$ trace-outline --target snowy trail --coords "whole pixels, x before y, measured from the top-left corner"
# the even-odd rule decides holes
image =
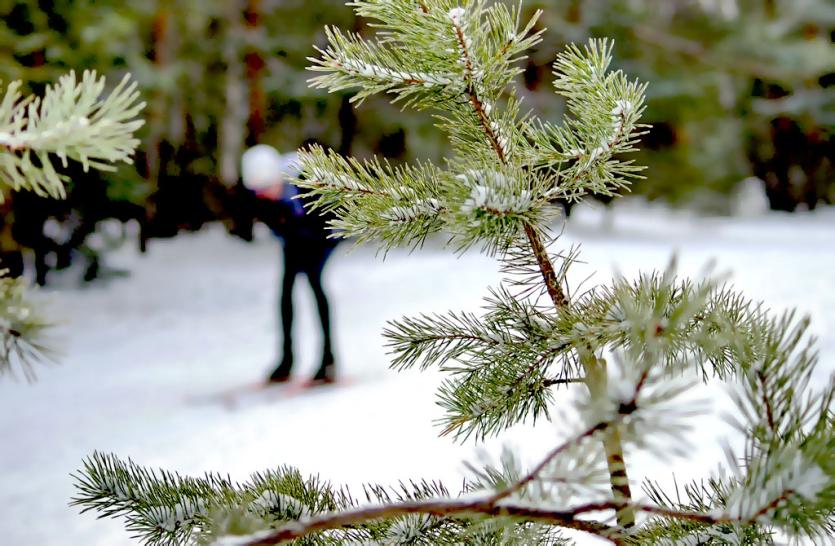
[[[121,523],[78,514],[66,505],[73,492],[70,475],[93,450],[111,451],[145,465],[160,466],[186,474],[220,470],[242,480],[254,471],[287,463],[337,482],[357,484],[367,481],[390,483],[414,477],[443,478],[455,487],[463,473],[463,461],[477,458],[473,444],[458,445],[438,436],[431,420],[439,416],[432,396],[439,379],[435,374],[390,373],[380,334],[386,319],[413,313],[477,308],[488,287],[499,279],[495,262],[473,252],[459,258],[433,245],[419,252],[393,251],[384,262],[370,248],[339,247],[326,275],[335,315],[336,349],[341,371],[353,380],[349,385],[282,400],[253,401],[231,409],[223,404],[199,402],[200,397],[256,381],[266,373],[275,357],[275,293],[279,264],[277,244],[263,233],[253,245],[228,237],[218,225],[201,232],[151,244],[149,254],[141,257],[126,249],[112,256],[109,264],[131,270],[131,277],[84,289],[67,289],[45,292],[51,316],[63,323],[57,345],[63,351],[59,365],[39,369],[37,383],[2,380],[0,391],[0,543],[12,545],[131,545]],[[732,281],[752,297],[766,300],[773,309],[795,307],[811,315],[822,359],[818,378],[824,382],[835,369],[835,208],[793,216],[776,214],[754,219],[705,219],[627,203],[606,219],[600,210],[579,208],[565,232],[565,244],[582,241],[582,263],[574,272],[575,284],[596,270],[593,282],[605,282],[615,269],[629,276],[640,269],[663,268],[674,251],[678,253],[680,273],[697,275],[712,258],[719,272],[732,272]],[[299,375],[312,374],[319,354],[313,300],[303,281],[295,294],[300,307],[296,326]],[[711,471],[721,452],[715,440],[718,418],[702,422],[692,438],[700,456],[672,463],[679,478]],[[524,446],[525,460],[533,461],[555,441],[555,425],[518,426],[500,439],[487,442],[487,450],[495,453],[504,442]],[[638,475],[652,464],[652,458],[637,454]]]

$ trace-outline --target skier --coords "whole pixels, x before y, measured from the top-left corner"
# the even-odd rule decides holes
[[[256,194],[255,217],[266,224],[282,243],[284,256],[284,266],[279,301],[283,348],[281,357],[268,379],[271,384],[289,381],[293,364],[293,344],[292,337],[293,311],[292,292],[296,278],[301,272],[306,275],[316,300],[323,336],[322,358],[320,367],[313,377],[313,383],[332,383],[335,379],[328,300],[322,284],[322,273],[328,259],[336,244],[335,239],[327,238],[326,219],[317,213],[306,212],[299,197],[301,191],[288,180],[299,175],[297,152],[280,154],[270,146],[261,144],[248,149],[242,156],[242,171],[243,185]]]

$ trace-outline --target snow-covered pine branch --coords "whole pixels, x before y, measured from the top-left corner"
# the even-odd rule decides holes
[[[646,84],[631,81],[620,71],[609,72],[613,43],[606,40],[593,40],[582,50],[576,46],[570,46],[567,52],[559,57],[554,65],[556,93],[566,98],[569,116],[562,125],[537,120],[528,127],[527,134],[534,144],[528,151],[529,159],[534,165],[557,170],[558,176],[547,194],[554,199],[561,198],[576,199],[587,193],[610,195],[629,186],[630,182],[641,173],[642,167],[620,159],[620,155],[635,151],[641,127],[638,121],[644,109],[643,100]]]
[[[441,230],[448,221],[448,190],[444,183],[446,173],[428,161],[414,166],[394,166],[376,159],[367,162],[345,157],[314,145],[310,150],[300,152],[301,174],[297,184],[309,188],[310,206],[314,209],[333,211],[337,218],[330,223],[336,236],[355,237],[358,243],[377,239],[386,241],[385,248],[405,244],[419,246],[427,236]]]
[[[379,31],[368,39],[330,29],[311,83],[332,91],[354,88],[357,100],[381,92],[406,106],[434,111],[439,129],[447,133],[450,151],[442,168],[428,163],[402,167],[338,156],[315,147],[300,154],[302,174],[298,183],[310,191],[312,207],[333,212],[335,234],[377,241],[383,250],[399,244],[418,246],[429,234],[444,230],[457,251],[477,246],[500,257],[508,280],[484,299],[484,314],[458,313],[409,317],[390,322],[385,332],[394,369],[436,367],[447,376],[438,391],[441,431],[460,440],[498,435],[511,426],[532,420],[550,420],[560,403],[553,449],[525,469],[519,451],[509,452],[498,462],[476,467],[460,496],[439,485],[409,484],[393,492],[377,486],[365,487],[366,501],[359,503],[345,491],[319,482],[311,489],[291,490],[275,479],[241,485],[210,508],[208,520],[181,522],[203,543],[275,544],[292,539],[325,545],[349,542],[397,544],[570,544],[564,529],[622,544],[767,543],[775,532],[814,539],[832,531],[834,468],[831,460],[833,384],[811,385],[816,355],[803,341],[808,323],[790,315],[774,320],[763,307],[713,279],[695,282],[676,278],[674,266],[573,294],[566,273],[577,257],[576,249],[552,253],[558,239],[549,235],[550,200],[613,191],[628,185],[641,169],[620,157],[636,146],[645,86],[609,69],[614,46],[604,39],[569,48],[555,60],[556,91],[567,100],[568,116],[559,124],[523,115],[512,84],[520,69],[515,62],[540,39],[533,19],[522,24],[518,9],[485,0],[357,0],[350,4]],[[650,501],[639,500],[632,490],[630,455],[639,450],[666,461],[687,456],[690,427],[706,410],[687,393],[699,381],[725,381],[738,389],[739,429],[748,445],[725,473],[710,477],[707,490],[688,485],[689,500],[674,499],[657,485],[645,484]],[[109,475],[109,467],[98,463],[82,472],[78,504],[107,513],[123,502],[101,478],[91,484],[90,476]],[[178,535],[164,527],[155,544],[179,544]],[[174,514],[183,496],[173,487],[164,503]],[[137,504],[123,508],[129,519],[144,508]],[[577,390],[564,399],[562,389]]]
[[[134,151],[140,142],[133,135],[145,123],[136,117],[144,107],[134,82],[127,76],[105,97],[105,79],[92,71],[85,71],[79,82],[74,72],[62,76],[57,83],[47,87],[43,97],[23,97],[20,92],[21,82],[13,82],[7,87],[0,106],[0,184],[15,190],[24,189],[55,197],[63,197],[64,191],[61,176],[53,165],[53,155],[65,166],[68,158],[81,162],[84,169],[113,170],[116,162],[130,163]]]

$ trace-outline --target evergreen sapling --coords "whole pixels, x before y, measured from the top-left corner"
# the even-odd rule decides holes
[[[383,251],[401,245],[419,247],[427,237],[444,232],[459,253],[476,246],[501,261],[507,280],[489,292],[482,315],[454,312],[403,318],[390,323],[385,332],[395,370],[437,368],[447,375],[438,393],[442,433],[461,441],[495,436],[520,421],[549,420],[566,389],[577,389],[571,406],[561,405],[561,440],[536,464],[526,469],[510,451],[497,463],[475,468],[462,491],[450,491],[443,484],[421,481],[390,488],[368,484],[361,497],[288,467],[253,475],[245,484],[214,474],[198,478],[151,470],[109,454],[93,453],[78,474],[75,505],[109,516],[124,516],[128,527],[146,544],[275,544],[289,540],[304,544],[570,544],[588,534],[619,544],[772,544],[777,536],[821,540],[833,532],[832,381],[815,389],[808,385],[818,359],[807,334],[808,320],[787,312],[776,317],[717,280],[695,282],[676,278],[672,268],[574,293],[566,278],[577,250],[552,250],[559,239],[550,233],[554,199],[577,200],[587,193],[612,194],[627,186],[642,170],[622,156],[636,148],[645,86],[609,69],[613,45],[602,39],[566,49],[554,62],[555,91],[566,99],[567,116],[559,125],[524,113],[513,86],[521,57],[541,39],[536,16],[522,24],[521,7],[483,1],[358,0],[350,5],[379,28],[374,39],[327,28],[328,44],[314,60],[312,85],[333,91],[355,89],[355,101],[383,92],[401,106],[432,111],[452,151],[442,166],[426,162],[404,166],[346,158],[317,147],[300,153],[302,174],[298,183],[309,190],[313,208],[333,212],[335,234],[378,243]],[[705,409],[685,396],[696,383],[722,380],[735,386],[736,426],[745,439],[744,452],[729,454],[726,472],[671,493],[651,481],[638,494],[629,476],[629,453],[643,449],[663,459],[687,455],[689,426]]]

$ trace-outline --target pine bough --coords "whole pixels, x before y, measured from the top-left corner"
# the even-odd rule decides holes
[[[136,117],[144,107],[134,82],[127,76],[108,94],[103,97],[106,82],[92,71],[85,71],[79,82],[74,72],[62,76],[56,84],[47,87],[43,97],[23,96],[19,90],[23,82],[15,81],[8,85],[0,102],[0,204],[6,190],[28,190],[43,196],[61,198],[65,197],[64,178],[52,164],[56,156],[66,168],[68,158],[81,162],[84,169],[115,170],[114,163],[121,162],[129,163],[139,142],[133,135],[145,123]],[[50,325],[27,297],[25,280],[5,277],[3,266],[0,262],[0,376],[19,368],[27,379],[33,379],[33,363],[49,359],[50,352],[43,338]]]
[[[390,322],[386,334],[396,370],[435,367],[448,374],[437,396],[445,411],[441,432],[462,440],[494,436],[518,422],[549,419],[559,389],[578,389],[574,405],[561,412],[562,439],[535,467],[523,469],[512,452],[474,472],[461,492],[451,492],[439,483],[418,482],[387,488],[369,484],[360,497],[287,467],[256,475],[245,484],[215,474],[196,479],[147,469],[109,454],[92,454],[78,475],[75,505],[109,516],[124,516],[129,529],[146,544],[347,544],[566,544],[587,532],[617,544],[771,544],[779,537],[820,541],[834,532],[833,505],[835,498],[832,423],[833,381],[812,390],[809,384],[818,358],[807,334],[808,321],[791,313],[775,316],[718,281],[677,280],[672,270],[622,279],[573,296],[565,276],[577,252],[551,253],[555,239],[547,229],[554,199],[579,199],[586,193],[611,194],[629,185],[641,168],[622,159],[640,136],[644,86],[609,68],[612,47],[605,39],[567,48],[554,63],[556,92],[566,98],[567,116],[559,125],[524,114],[512,84],[519,71],[516,62],[540,39],[536,18],[520,25],[520,8],[482,1],[357,0],[352,7],[380,30],[374,40],[328,28],[328,44],[314,60],[312,85],[330,90],[356,89],[355,101],[383,92],[405,107],[432,110],[449,140],[451,154],[445,163],[395,167],[384,162],[349,159],[316,147],[301,154],[303,174],[299,183],[310,190],[315,208],[334,212],[336,234],[380,242],[383,252],[397,245],[419,246],[428,236],[443,231],[458,252],[476,245],[502,262],[508,280],[490,292],[484,314],[423,315]],[[642,448],[662,458],[687,455],[689,426],[704,408],[684,396],[697,382],[725,381],[735,386],[736,426],[745,438],[744,453],[730,453],[725,473],[670,493],[653,482],[644,483],[642,496],[633,491],[624,455]]]

